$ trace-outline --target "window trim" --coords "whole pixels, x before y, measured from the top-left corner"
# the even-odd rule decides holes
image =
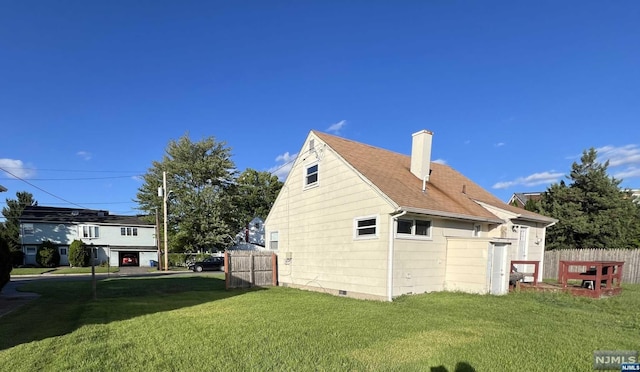
[[[279,231],[275,230],[277,231],[270,231],[269,234],[269,249],[274,250],[278,250],[279,248],[279,241],[280,243],[279,236]],[[275,249],[273,246],[275,242]],[[274,236],[275,234],[275,238],[274,240]]]
[[[35,234],[35,228],[33,223],[23,223],[21,227],[22,232],[22,236],[34,236]],[[29,227],[29,228],[26,227],[30,226]],[[28,233],[26,232],[29,231]]]
[[[128,226],[121,226],[120,229],[120,236],[125,236],[129,237],[134,236],[138,236],[138,227]]]
[[[366,216],[360,216],[353,219],[353,240],[362,240],[379,239],[380,223],[379,215],[370,215]],[[375,222],[374,226],[359,227],[358,223],[362,221],[366,221],[368,220],[374,220]],[[369,234],[359,235],[358,233],[360,229],[368,229],[372,228],[373,227],[375,232],[373,234]]]
[[[82,225],[78,225],[78,236],[83,239],[96,239],[100,238],[100,227],[99,225],[91,224],[80,224]],[[88,232],[87,236],[85,236],[85,227],[87,228],[87,232]]]
[[[395,237],[399,239],[429,240],[433,239],[433,219],[419,218],[410,217],[408,218],[397,218],[395,225]],[[417,221],[429,223],[428,231],[428,235],[416,235],[416,223]],[[401,221],[411,221],[411,233],[402,233],[398,232],[398,226]]]
[[[304,167],[303,178],[303,189],[308,189],[316,187],[319,185],[319,164],[317,161],[307,165]],[[307,182],[309,181],[309,176],[315,174],[315,181],[311,183]],[[316,168],[315,172],[310,174],[309,170],[314,167],[316,167]]]

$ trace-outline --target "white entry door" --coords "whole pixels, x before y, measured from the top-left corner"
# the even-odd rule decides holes
[[[521,260],[527,260],[528,254],[528,227],[526,226],[520,226],[519,230],[518,249],[518,259]]]
[[[490,268],[489,272],[490,288],[490,294],[501,295],[507,293],[508,283],[508,272],[506,271],[507,245],[503,244],[493,244],[490,248],[491,253],[490,256]]]

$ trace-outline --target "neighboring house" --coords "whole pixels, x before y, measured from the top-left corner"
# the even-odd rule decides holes
[[[524,193],[514,193],[509,200],[507,204],[521,208],[524,208],[528,200],[539,201],[542,196],[542,192],[528,192]]]
[[[405,155],[312,130],[308,136],[265,222],[267,247],[278,252],[278,280],[280,285],[315,290],[352,297],[391,300],[395,297],[406,294],[439,291],[457,291],[500,294],[507,293],[511,259],[540,261],[539,281],[541,277],[546,227],[553,225],[557,220],[508,205],[447,165],[431,162],[432,132],[422,131],[413,134],[411,156]]]
[[[232,250],[260,250],[265,248],[265,244],[264,221],[259,217],[254,217],[235,237],[235,242],[233,246],[228,249]]]
[[[7,188],[3,187],[5,186],[0,185],[0,192],[6,192],[7,190]]]
[[[81,240],[87,245],[92,245],[96,248],[95,255],[97,264],[107,263],[111,266],[121,266],[124,254],[134,255],[137,259],[137,266],[151,266],[151,261],[158,261],[158,252],[155,236],[155,225],[145,221],[139,216],[110,215],[109,211],[38,206],[26,206],[20,217],[21,239],[22,250],[25,254],[24,264],[36,264],[36,253],[39,244],[48,240],[54,243],[58,248],[61,258],[60,265],[69,265],[68,256],[68,249],[73,240]]]

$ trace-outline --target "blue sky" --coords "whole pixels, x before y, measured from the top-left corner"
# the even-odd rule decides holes
[[[134,199],[141,180],[153,161],[160,160],[169,141],[188,134],[194,142],[211,135],[231,147],[237,169],[278,170],[281,177],[287,168],[281,166],[296,155],[310,129],[319,130],[409,155],[412,133],[425,128],[434,132],[432,159],[447,163],[505,201],[515,192],[539,191],[564,178],[583,151],[594,146],[603,160],[610,159],[610,174],[623,179],[623,187],[640,188],[640,2],[636,1],[262,1],[40,1],[4,0],[0,6],[0,166],[14,175],[0,171],[0,184],[10,189],[0,199],[14,198],[17,191],[30,191],[41,205],[106,209],[117,214],[136,214]]]

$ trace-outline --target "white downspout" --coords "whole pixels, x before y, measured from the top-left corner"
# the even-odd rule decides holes
[[[396,219],[406,214],[408,211],[402,211],[394,215],[390,215],[389,241],[388,250],[388,266],[387,289],[387,299],[390,303],[393,299],[393,269],[394,247],[394,240],[395,223]]]

